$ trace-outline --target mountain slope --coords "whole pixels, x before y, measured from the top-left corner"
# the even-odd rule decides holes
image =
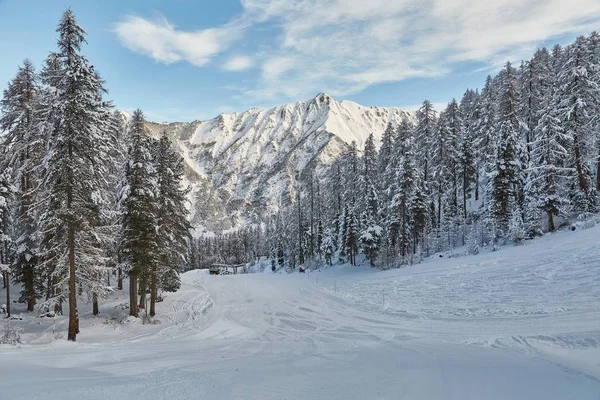
[[[389,122],[398,123],[405,116],[411,115],[408,111],[397,108],[365,107],[350,101],[339,102],[328,95],[321,93],[311,100],[282,105],[268,110],[256,108],[234,114],[222,114],[212,120],[187,123],[148,124],[153,135],[158,135],[165,129],[186,161],[189,181],[191,185],[192,221],[199,233],[203,231],[219,231],[237,227],[260,216],[258,210],[270,212],[276,209],[279,203],[289,201],[290,185],[298,174],[314,167],[318,173],[322,165],[330,163],[347,150],[353,140],[361,150],[368,135],[373,133],[377,143]]]

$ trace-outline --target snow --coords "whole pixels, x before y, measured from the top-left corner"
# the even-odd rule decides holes
[[[600,394],[600,255],[600,226],[544,236],[529,244],[473,256],[453,258],[433,256],[420,265],[382,272],[368,267],[337,266],[303,274],[262,274],[210,276],[203,270],[184,273],[182,289],[157,305],[159,324],[142,324],[140,320],[102,324],[107,317],[121,315],[125,321],[126,311],[115,311],[115,306],[128,300],[126,293],[116,293],[101,304],[101,317],[82,316],[82,331],[76,344],[64,340],[66,318],[56,318],[60,340],[51,341],[52,319],[25,317],[10,324],[22,328],[21,337],[29,344],[18,348],[0,348],[0,399],[39,399],[52,400],[124,398],[167,399],[401,399],[597,399]]]

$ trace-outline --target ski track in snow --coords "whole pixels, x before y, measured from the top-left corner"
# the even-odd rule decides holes
[[[526,246],[507,247],[497,252],[458,258],[433,258],[420,265],[382,272],[365,267],[336,267],[305,274],[282,275],[269,273],[231,276],[209,276],[204,270],[184,273],[182,288],[159,303],[157,317],[162,323],[150,326],[135,322],[104,324],[100,319],[86,318],[76,344],[61,339],[51,343],[51,321],[28,319],[13,322],[23,328],[29,345],[16,349],[0,348],[0,400],[43,399],[104,399],[108,396],[151,399],[401,399],[600,399],[600,247],[597,243],[600,226],[586,230],[547,235]],[[127,297],[123,292],[116,299],[106,301],[101,311],[106,314]],[[66,318],[56,319],[63,338]]]

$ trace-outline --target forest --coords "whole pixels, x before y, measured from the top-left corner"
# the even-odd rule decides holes
[[[89,60],[82,53],[86,32],[78,24],[72,11],[66,9],[57,28],[57,49],[49,54],[38,74],[30,61],[25,60],[5,89],[0,104],[0,167],[0,252],[3,282],[6,292],[6,314],[11,317],[10,282],[16,283],[21,289],[19,301],[27,303],[27,311],[39,311],[47,315],[62,314],[64,302],[68,304],[69,322],[68,339],[74,342],[79,331],[78,301],[84,299],[93,303],[93,315],[98,314],[98,301],[114,290],[111,279],[116,280],[116,289],[123,289],[123,277],[128,276],[130,297],[129,312],[136,318],[140,308],[145,309],[149,295],[150,316],[154,316],[159,291],[176,291],[180,284],[179,273],[184,264],[190,233],[186,204],[186,190],[180,185],[183,174],[182,161],[166,136],[156,139],[148,136],[143,114],[139,109],[134,112],[128,123],[105,97],[107,93],[104,82]]]
[[[496,76],[488,76],[481,90],[468,88],[460,100],[452,100],[444,110],[436,111],[430,101],[425,100],[419,110],[396,126],[389,124],[378,144],[371,135],[361,150],[353,143],[342,156],[324,168],[312,170],[297,178],[287,194],[290,201],[273,215],[246,229],[219,235],[197,238],[190,248],[190,268],[204,267],[213,262],[253,262],[267,258],[274,272],[284,267],[289,270],[308,262],[312,265],[342,263],[357,264],[366,259],[373,266],[384,269],[418,263],[426,256],[439,252],[459,251],[475,255],[483,247],[494,250],[502,245],[519,243],[578,221],[585,221],[597,214],[600,185],[600,34],[594,32],[587,36],[580,36],[571,45],[539,49],[532,58],[516,66],[508,62]]]

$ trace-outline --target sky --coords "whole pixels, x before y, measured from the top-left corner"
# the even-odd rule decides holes
[[[105,80],[109,96],[118,108],[129,111],[141,107],[148,119],[156,121],[186,121],[211,118],[223,112],[242,111],[251,107],[268,107],[311,98],[320,92],[366,105],[393,106],[415,108],[426,98],[440,107],[453,98],[460,99],[466,88],[480,88],[488,74],[496,72],[508,60],[518,64],[540,47],[569,43],[578,35],[600,29],[600,0],[211,0],[0,0],[0,85],[7,83],[25,58],[30,58],[39,69],[49,52],[56,49],[56,26],[63,11],[70,6],[87,34],[88,43],[82,50]]]

